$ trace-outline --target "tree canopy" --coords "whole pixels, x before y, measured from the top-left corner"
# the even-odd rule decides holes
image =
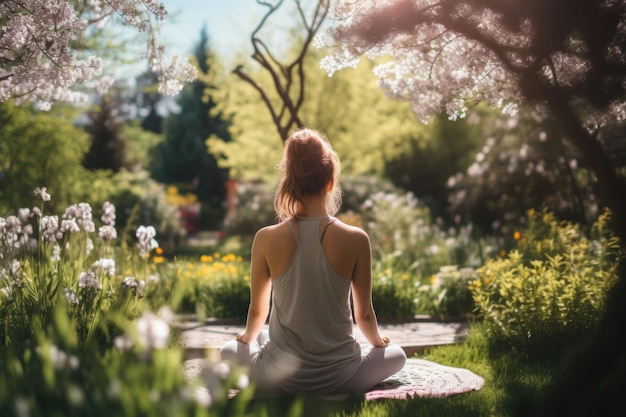
[[[162,3],[155,0],[100,0],[80,1],[58,0],[2,0],[0,4],[0,103],[12,98],[17,102],[26,101],[39,102],[44,108],[54,101],[76,102],[85,100],[87,95],[80,87],[84,85],[104,91],[113,83],[112,76],[104,74],[103,58],[95,53],[96,47],[88,41],[101,28],[106,25],[131,28],[138,32],[146,34],[145,58],[153,70],[159,74],[160,90],[167,94],[175,94],[182,88],[181,81],[190,81],[196,77],[194,67],[174,57],[170,63],[165,61],[165,48],[158,40],[158,23],[166,19],[167,13]]]

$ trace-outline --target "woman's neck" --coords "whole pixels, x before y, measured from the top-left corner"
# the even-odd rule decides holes
[[[326,193],[322,194],[324,195],[307,196],[303,199],[303,203],[305,211],[305,215],[304,218],[314,218],[323,217],[328,215],[326,204]]]

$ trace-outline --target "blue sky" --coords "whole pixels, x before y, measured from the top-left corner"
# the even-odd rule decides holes
[[[255,0],[161,0],[170,14],[163,26],[161,34],[162,41],[166,44],[169,53],[181,55],[188,55],[198,40],[201,28],[206,24],[210,45],[218,54],[227,58],[231,53],[245,50],[249,44],[249,36],[261,16],[267,9],[257,4]]]

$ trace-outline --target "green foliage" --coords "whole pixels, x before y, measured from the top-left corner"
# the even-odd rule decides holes
[[[128,153],[127,158],[129,166],[133,167],[133,170],[140,170],[145,169],[149,166],[154,150],[158,144],[163,141],[163,136],[142,128],[139,124],[139,121],[133,121],[125,126],[125,133],[128,140]]]
[[[87,116],[89,122],[85,127],[86,132],[90,135],[90,146],[83,159],[83,165],[87,168],[91,170],[103,169],[118,172],[123,168],[127,167],[127,141],[124,130],[124,125],[119,115],[120,110],[122,106],[121,98],[114,93],[110,93],[99,98],[99,102],[88,111]]]
[[[386,155],[384,174],[397,186],[414,193],[416,197],[426,202],[435,215],[445,217],[447,212],[449,188],[447,180],[458,172],[465,172],[471,163],[474,154],[478,151],[484,140],[479,127],[474,123],[470,123],[466,118],[452,121],[444,113],[433,118],[428,125],[408,136],[398,147],[401,151],[391,155]]]
[[[115,245],[112,211],[103,212],[102,223],[93,220],[91,206],[81,203],[67,208],[61,216],[35,210],[18,210],[19,215],[0,219],[0,414],[6,415],[54,416],[75,415],[107,416],[112,415],[180,416],[243,415],[251,391],[241,370],[222,363],[207,362],[207,368],[196,378],[183,372],[184,352],[174,345],[175,339],[171,338],[172,311],[180,297],[177,292],[176,271],[149,256],[157,244],[147,228],[137,230],[137,251]],[[228,389],[237,387],[244,394],[232,401],[228,401]],[[42,200],[47,201],[48,194],[41,192]],[[40,210],[46,209],[47,203],[42,203]],[[96,239],[96,227],[101,224]]]
[[[18,107],[10,102],[0,104],[0,177],[0,213],[5,214],[9,213],[17,207],[22,207],[31,204],[34,186],[47,187],[58,191],[52,204],[61,209],[70,204],[79,195],[87,185],[91,176],[81,165],[83,156],[89,145],[87,137],[83,130],[72,125],[71,120],[76,114],[61,106],[56,106],[49,112],[39,112],[27,107]]]
[[[419,301],[414,268],[411,270],[407,270],[405,265],[398,261],[397,257],[392,254],[380,259],[373,260],[372,277],[372,295],[373,303],[378,319],[384,321],[390,321],[412,319],[418,311],[417,305]]]
[[[617,261],[622,255],[618,242],[608,229],[609,212],[602,214],[594,225],[592,235],[586,238],[576,224],[559,221],[548,210],[539,212],[533,211],[528,212],[528,230],[521,232],[519,248],[510,252],[506,258],[491,260],[478,270],[478,279],[473,282],[472,291],[477,310],[487,324],[491,337],[518,346],[541,346],[550,342],[560,343],[574,339],[595,328],[604,311],[606,294],[617,279]]]

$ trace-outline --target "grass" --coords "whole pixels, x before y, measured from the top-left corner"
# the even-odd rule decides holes
[[[436,347],[431,349],[419,357],[445,365],[466,368],[485,378],[485,386],[478,391],[442,398],[417,398],[404,401],[392,400],[380,400],[365,402],[361,396],[353,396],[343,401],[326,400],[296,396],[253,400],[249,415],[279,417],[403,417],[414,416],[427,417],[431,416],[462,417],[475,416],[496,417],[513,417],[530,415],[550,385],[560,362],[552,355],[539,355],[520,352],[513,349],[493,349],[486,338],[484,329],[479,325],[474,325],[467,340],[460,344]]]

